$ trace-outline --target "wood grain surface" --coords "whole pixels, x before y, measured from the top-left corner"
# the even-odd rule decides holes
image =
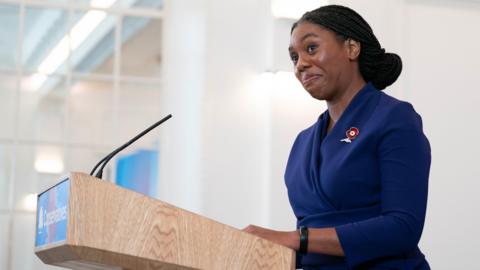
[[[295,252],[288,248],[246,233],[234,228],[132,191],[114,185],[82,173],[70,173],[70,192],[67,234],[67,241],[59,245],[36,248],[36,254],[43,262],[73,269],[141,269],[181,270],[194,269],[211,269],[215,270],[236,269],[248,270],[261,269],[290,270],[295,268]]]

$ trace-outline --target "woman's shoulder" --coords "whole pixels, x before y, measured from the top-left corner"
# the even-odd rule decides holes
[[[381,116],[384,124],[393,126],[397,127],[422,128],[422,121],[421,117],[414,108],[412,104],[406,101],[401,100],[391,96],[381,91],[381,94],[377,109],[376,115]]]
[[[385,93],[382,91],[380,93],[379,108],[388,111],[392,113],[407,113],[414,112],[414,109],[412,104],[407,101],[401,100],[394,97],[390,95]]]

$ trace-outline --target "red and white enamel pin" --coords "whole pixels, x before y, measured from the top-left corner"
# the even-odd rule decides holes
[[[343,142],[350,143],[359,135],[359,129],[355,127],[351,127],[350,129],[346,131],[346,135],[347,137],[339,141]]]

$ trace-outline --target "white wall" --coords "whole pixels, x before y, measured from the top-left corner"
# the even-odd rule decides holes
[[[202,157],[204,164],[202,174],[204,187],[202,194],[205,214],[237,227],[244,227],[249,223],[266,224],[266,200],[269,171],[267,166],[269,145],[268,135],[269,131],[268,113],[269,109],[265,92],[255,87],[255,81],[258,75],[268,68],[271,58],[270,48],[271,44],[271,19],[268,1],[247,0],[239,1],[209,0],[208,7],[207,31],[208,35],[206,55],[206,88],[203,111],[202,142],[204,149]]]
[[[161,110],[164,114],[171,113],[174,117],[165,124],[161,141],[159,170],[160,174],[159,190],[161,199],[197,213],[202,209],[202,203],[200,199],[201,189],[201,143],[202,137],[201,133],[202,105],[205,88],[205,56],[206,24],[205,1],[172,0],[165,3],[165,12],[163,38],[163,93],[161,103]]]
[[[432,162],[427,220],[422,243],[434,269],[478,269],[477,257],[480,252],[480,235],[478,231],[480,224],[480,216],[479,211],[480,199],[477,194],[480,187],[480,169],[478,165],[480,146],[476,141],[480,130],[478,126],[480,113],[480,96],[478,82],[480,74],[480,56],[477,52],[480,39],[477,34],[480,23],[480,2],[468,1],[408,1],[406,9],[405,32],[406,48],[405,97],[412,101],[423,117],[425,130],[432,145]]]

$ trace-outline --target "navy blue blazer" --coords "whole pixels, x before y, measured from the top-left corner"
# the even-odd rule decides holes
[[[285,181],[290,202],[297,219],[297,226],[303,225],[311,228],[334,227],[338,236],[346,257],[339,257],[311,253],[304,255],[297,255],[297,267],[305,269],[430,269],[424,256],[417,246],[422,232],[426,210],[429,171],[431,159],[429,143],[422,130],[422,120],[409,103],[398,100],[376,89],[370,82],[351,101],[331,131],[327,134],[329,115],[327,110],[323,113],[315,124],[300,133],[294,143],[288,161],[285,174]]]

